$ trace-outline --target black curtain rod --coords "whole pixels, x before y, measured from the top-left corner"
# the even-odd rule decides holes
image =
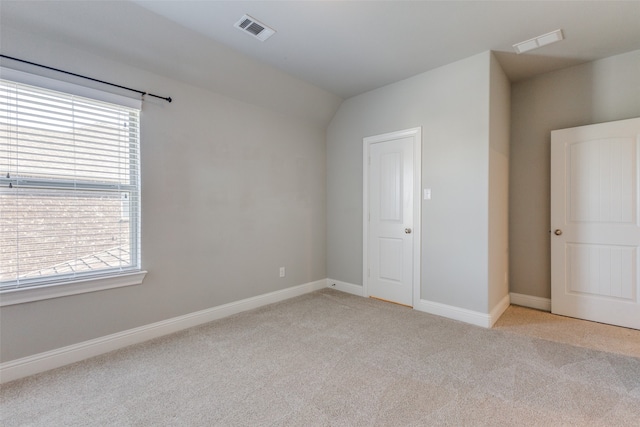
[[[170,103],[172,102],[172,97],[164,97],[153,94],[147,92],[134,89],[120,85],[108,82],[90,77],[59,69],[28,61],[9,56],[0,53],[0,57],[20,62],[39,67],[73,76],[85,79],[107,85],[138,93],[142,95],[146,95],[157,98],[162,99]]]

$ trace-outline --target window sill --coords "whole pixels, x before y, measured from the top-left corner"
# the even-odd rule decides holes
[[[61,297],[116,288],[141,284],[148,271],[134,271],[128,273],[99,277],[90,278],[27,288],[10,289],[0,292],[0,307],[19,304],[41,300]]]

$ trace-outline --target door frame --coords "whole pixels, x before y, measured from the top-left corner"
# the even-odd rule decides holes
[[[413,270],[412,274],[413,282],[412,306],[415,307],[420,300],[421,254],[421,209],[422,201],[421,197],[422,175],[422,127],[417,127],[363,138],[363,256],[362,284],[364,297],[370,297],[368,288],[369,278],[369,244],[368,240],[369,224],[369,160],[371,144],[409,137],[412,137],[413,153],[413,216],[414,220],[412,226],[414,236],[413,243]]]

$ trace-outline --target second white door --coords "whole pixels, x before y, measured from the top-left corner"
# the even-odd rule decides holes
[[[414,228],[414,149],[416,134],[404,136],[402,132],[372,139],[364,139],[369,152],[368,177],[368,253],[364,254],[368,258],[367,279],[369,296],[409,306],[413,306],[414,280],[414,239],[417,239]]]
[[[640,175],[639,170],[640,118],[553,131],[551,146],[551,195],[552,313],[640,329],[640,252],[640,206],[639,195]]]

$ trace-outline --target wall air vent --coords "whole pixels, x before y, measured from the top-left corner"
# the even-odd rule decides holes
[[[245,15],[233,26],[263,42],[273,35],[276,31],[251,17],[252,16]]]

